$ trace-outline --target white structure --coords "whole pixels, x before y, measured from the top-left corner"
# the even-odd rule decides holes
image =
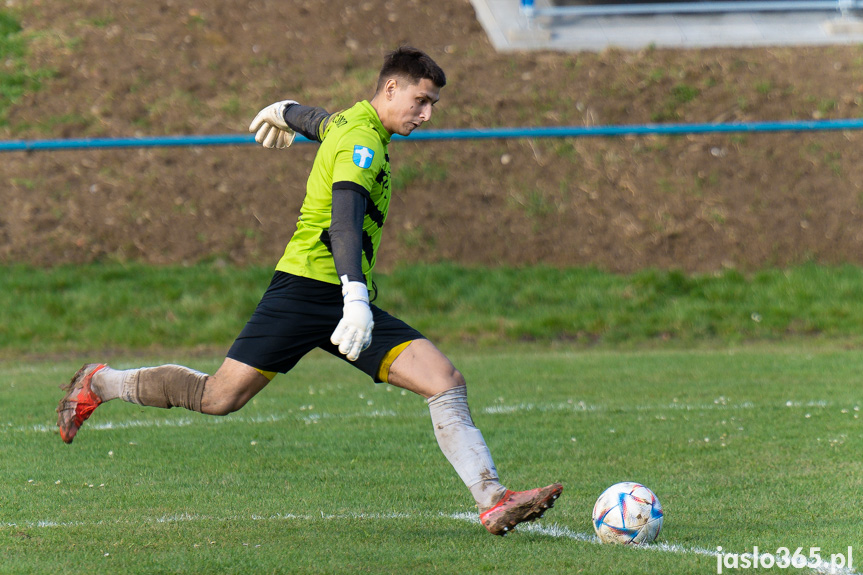
[[[641,49],[650,46],[669,48],[739,46],[863,44],[863,0],[776,0],[658,3],[583,5],[556,5],[547,0],[471,0],[481,23],[496,49],[500,51],[525,50],[600,51],[606,48]]]

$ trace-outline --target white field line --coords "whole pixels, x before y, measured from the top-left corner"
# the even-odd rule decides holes
[[[308,424],[315,423],[323,419],[349,419],[403,417],[407,416],[391,410],[374,410],[372,411],[337,415],[325,413],[310,413],[302,415],[280,414],[258,415],[248,417],[233,415],[226,417],[206,417],[148,420],[106,421],[88,421],[85,427],[87,431],[92,430],[98,431],[139,428],[173,428],[200,425],[204,426],[233,424],[237,423],[246,425],[269,424],[287,420],[299,421]],[[0,424],[0,433],[17,432],[27,432],[52,433],[56,431],[56,425],[50,424],[38,424],[23,426],[6,425]]]
[[[136,521],[126,520],[102,521],[91,522],[81,521],[67,522],[44,520],[16,523],[0,523],[0,528],[22,529],[78,527],[91,527],[107,525],[148,523],[157,524],[191,523],[204,521],[225,522],[248,521],[316,521],[371,520],[408,520],[415,521],[424,517],[438,517],[478,524],[479,520],[475,513],[460,513],[448,514],[443,512],[418,516],[404,513],[366,513],[326,514],[321,511],[321,515],[282,513],[262,515],[218,517],[185,513],[144,519]],[[563,538],[590,544],[602,544],[594,534],[578,532],[567,527],[554,524],[529,523],[521,525],[517,531],[554,538]],[[634,548],[640,551],[666,553],[681,555],[697,555],[718,558],[722,552],[698,547],[688,547],[666,543],[653,544]],[[818,565],[807,564],[808,571],[833,575],[861,575],[853,568],[836,566],[822,560]],[[774,565],[781,557],[767,553],[760,553],[759,557],[772,557]],[[735,572],[739,570],[729,568],[722,571]],[[794,571],[799,573],[803,570],[795,567]]]
[[[488,415],[507,415],[529,412],[547,413],[564,412],[580,413],[585,412],[605,412],[613,409],[617,412],[640,411],[661,411],[665,410],[695,412],[702,411],[748,410],[765,407],[806,408],[826,409],[832,407],[832,402],[825,400],[816,400],[803,402],[789,400],[784,402],[759,405],[749,402],[734,403],[721,396],[710,403],[695,404],[679,402],[663,404],[641,404],[629,406],[613,406],[590,404],[583,401],[571,400],[565,403],[527,403],[494,405],[478,408],[478,412]],[[172,428],[199,425],[250,424],[269,424],[287,420],[299,421],[310,425],[325,419],[348,419],[410,417],[427,417],[427,412],[420,410],[399,413],[389,409],[376,409],[367,411],[336,415],[323,412],[311,412],[300,414],[285,413],[253,416],[233,415],[226,417],[200,418],[182,418],[150,420],[102,421],[95,420],[87,423],[87,429],[100,431],[120,429],[165,427]],[[19,433],[26,432],[53,433],[56,429],[55,424],[39,424],[18,426],[0,421],[0,433]],[[852,411],[860,411],[859,406],[854,406]]]
[[[640,411],[657,411],[666,410],[701,411],[752,409],[757,406],[751,402],[745,402],[737,404],[729,404],[725,402],[715,402],[711,404],[696,404],[672,403],[659,405],[655,404],[643,404],[627,406],[609,406],[588,404],[580,400],[574,403],[544,404],[524,403],[508,405],[498,405],[481,408],[480,412],[486,414],[504,415],[521,412],[538,412],[542,413],[551,412],[601,412],[613,409],[617,412]]]
[[[480,408],[480,413],[503,415],[520,412],[588,412],[600,412],[612,410],[618,412],[671,410],[676,411],[703,411],[746,410],[761,408],[774,408],[778,407],[793,408],[817,408],[824,409],[832,407],[832,402],[825,400],[814,400],[805,402],[788,400],[786,401],[759,405],[749,401],[734,403],[723,397],[718,397],[711,403],[694,404],[674,401],[664,404],[639,403],[634,405],[614,406],[590,404],[583,401],[572,401],[554,404],[526,403],[497,405]],[[854,406],[853,411],[860,411],[859,406]]]

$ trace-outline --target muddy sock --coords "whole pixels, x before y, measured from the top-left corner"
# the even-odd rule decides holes
[[[119,371],[108,368],[102,370],[93,377],[93,390],[105,401],[119,397],[125,401],[141,405],[165,408],[182,407],[194,411],[200,412],[204,389],[208,375],[179,365],[165,365],[163,366]]]
[[[119,398],[122,392],[126,371],[116,370],[107,365],[106,367],[96,372],[91,379],[91,386],[93,391],[101,398],[103,402]]]
[[[481,512],[493,506],[507,490],[501,484],[489,450],[480,431],[473,423],[467,401],[466,386],[458,386],[427,399],[436,438],[442,451],[472,494]]]

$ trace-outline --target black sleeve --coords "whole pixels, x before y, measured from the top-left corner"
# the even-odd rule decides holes
[[[285,122],[296,132],[313,141],[321,141],[320,135],[323,131],[323,128],[330,115],[324,108],[308,106],[297,104],[291,104],[286,107],[284,114]]]
[[[340,277],[347,275],[349,281],[359,281],[365,283],[365,279],[362,272],[362,250],[363,224],[367,199],[364,195],[354,189],[334,188],[329,235],[333,257],[337,273]]]

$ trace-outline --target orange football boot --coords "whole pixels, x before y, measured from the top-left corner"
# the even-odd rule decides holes
[[[71,443],[83,423],[102,402],[101,398],[92,391],[91,384],[93,374],[106,367],[106,364],[85,364],[75,375],[67,385],[60,387],[68,393],[60,402],[57,409],[58,417],[58,425],[62,440],[67,443]]]
[[[555,500],[562,494],[563,487],[559,482],[546,487],[520,492],[507,491],[497,504],[480,514],[480,521],[490,533],[502,536],[513,530],[520,523],[534,520],[540,518],[548,508],[553,507]]]

